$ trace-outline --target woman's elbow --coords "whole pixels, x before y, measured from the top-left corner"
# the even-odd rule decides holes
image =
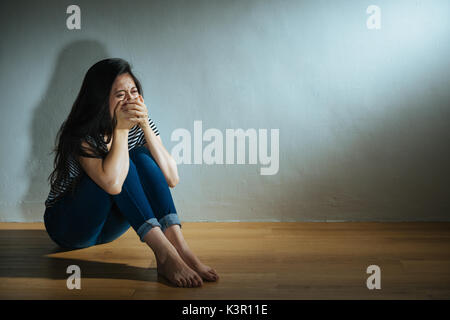
[[[173,178],[168,181],[168,184],[170,188],[174,188],[179,182],[179,180],[178,176],[174,178]]]
[[[112,195],[116,195],[121,193],[122,189],[122,187],[123,183],[114,182],[116,183],[111,183],[107,184],[107,185],[104,189],[108,194]]]
[[[168,180],[168,183],[169,187],[173,188],[179,183],[179,179],[177,167],[176,161],[171,157],[170,160],[172,166],[170,172],[171,172],[170,177]]]
[[[108,194],[112,195],[116,195],[121,193],[122,189],[121,187],[110,187],[106,190]]]

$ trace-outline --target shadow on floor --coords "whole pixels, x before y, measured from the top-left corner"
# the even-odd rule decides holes
[[[45,230],[0,230],[0,277],[5,278],[27,277],[36,278],[43,278],[59,280],[66,279],[71,275],[66,272],[68,265],[79,265],[81,272],[81,278],[119,279],[158,282],[174,287],[170,282],[157,274],[156,268],[142,268],[120,263],[96,262],[77,259],[72,259],[56,257],[48,257],[47,255],[56,253],[74,251],[70,249],[62,248],[55,244],[49,237]]]

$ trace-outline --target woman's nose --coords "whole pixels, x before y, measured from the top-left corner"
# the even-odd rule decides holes
[[[125,100],[128,101],[135,99],[135,97],[131,94],[127,92],[125,95]]]

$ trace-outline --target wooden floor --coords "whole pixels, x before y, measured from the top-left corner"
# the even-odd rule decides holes
[[[189,245],[204,263],[215,268],[221,277],[217,283],[205,282],[201,288],[176,288],[157,275],[154,254],[145,244],[140,242],[133,229],[111,243],[79,250],[63,251],[49,239],[42,223],[0,223],[0,299],[275,299],[450,299],[450,223],[424,223],[420,222],[402,223],[353,222],[347,223],[250,223],[234,222],[228,223],[184,222],[182,230]],[[81,267],[81,290],[68,290],[66,284],[67,277],[66,268],[73,264]],[[367,267],[374,264],[381,268],[381,289],[370,290],[366,287]]]

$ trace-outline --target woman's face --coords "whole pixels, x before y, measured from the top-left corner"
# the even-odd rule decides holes
[[[133,79],[129,73],[125,73],[117,76],[112,86],[110,94],[109,103],[109,108],[112,119],[113,117],[115,108],[118,102],[122,100],[132,100],[138,97],[139,93],[137,88]]]

